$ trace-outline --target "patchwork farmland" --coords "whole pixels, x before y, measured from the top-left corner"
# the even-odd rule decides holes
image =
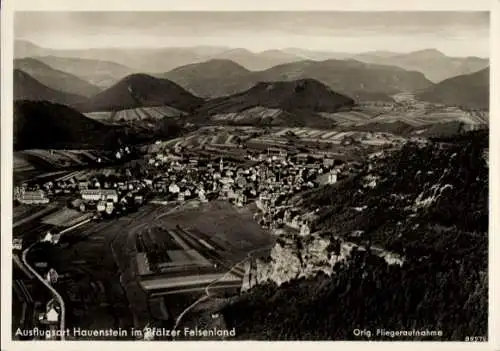
[[[286,145],[290,137],[296,138],[298,141],[307,142],[340,145],[354,142],[369,145],[382,145],[400,141],[404,141],[404,138],[388,133],[359,132],[355,131],[346,132],[335,130],[325,130],[306,128],[284,128],[279,131],[253,139],[252,142],[273,145]]]
[[[370,120],[370,122],[380,122],[387,123],[399,121],[415,127],[420,127],[437,123],[462,122],[468,125],[487,125],[489,122],[489,116],[488,112],[476,110],[467,111],[456,107],[435,107],[431,109],[413,110],[396,109],[390,112],[381,114],[378,116]]]
[[[149,152],[158,152],[167,147],[201,148],[206,147],[236,148],[241,144],[253,138],[266,133],[265,129],[250,127],[220,127],[203,127],[188,135],[155,144],[150,146]]]
[[[139,120],[154,120],[161,119],[165,117],[176,117],[181,116],[185,113],[179,110],[169,106],[159,106],[155,107],[141,107],[116,111],[93,112],[84,114],[88,117],[96,120],[110,122],[123,122]]]
[[[434,105],[426,103],[414,103],[410,104],[396,104],[392,106],[377,106],[367,105],[359,106],[351,111],[345,111],[334,113],[320,113],[321,116],[335,121],[338,127],[361,126],[366,124],[379,123],[389,123],[402,122],[413,127],[420,127],[438,123],[461,122],[467,125],[487,125],[489,122],[489,112],[480,110],[467,110],[457,107],[450,107]]]

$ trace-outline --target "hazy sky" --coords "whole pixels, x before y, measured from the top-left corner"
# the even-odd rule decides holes
[[[15,17],[14,32],[16,39],[28,40],[41,46],[53,48],[128,47],[152,47],[208,45],[246,48],[255,51],[293,47],[316,50],[346,52],[361,52],[375,50],[384,50],[405,52],[433,47],[451,56],[489,56],[489,12],[483,12],[18,12]]]

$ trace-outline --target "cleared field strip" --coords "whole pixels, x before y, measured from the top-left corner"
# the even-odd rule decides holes
[[[159,272],[151,272],[146,275],[141,277],[141,279],[147,280],[159,278],[176,277],[181,277],[201,275],[207,274],[218,273],[212,265],[198,265],[190,264],[192,265],[174,266],[166,266],[167,263],[161,263],[156,266]]]
[[[322,135],[321,136],[322,139],[327,139],[333,136],[339,132],[335,131],[331,131],[329,132],[328,132]]]
[[[199,286],[191,287],[183,289],[168,290],[163,292],[156,292],[151,295],[153,296],[164,296],[181,294],[186,293],[190,293],[204,290],[206,288],[204,284]],[[238,289],[238,291],[241,287],[241,282],[227,283],[223,282],[221,283],[217,283],[213,284],[210,288],[211,290],[214,289],[214,290],[219,289]]]
[[[67,163],[68,161],[69,160],[78,165],[83,165],[84,163],[76,154],[62,150],[53,150],[52,152],[61,156],[61,160],[66,160]]]
[[[346,125],[350,125],[358,123],[367,122],[376,115],[372,112],[350,111],[345,112],[329,113],[318,113],[323,117],[334,121],[338,124],[343,126]]]
[[[180,249],[176,243],[168,232],[161,234],[166,234],[159,237],[158,238],[157,232],[157,228],[153,228],[151,229],[141,233],[141,235],[148,239],[153,245],[157,245],[161,248],[166,248],[170,250]],[[149,246],[152,247],[154,246]]]
[[[194,238],[190,235],[184,231],[178,230],[173,231],[189,246],[189,249],[204,250],[205,248],[200,244],[196,238]]]
[[[112,112],[108,111],[105,111],[101,112],[96,112],[84,113],[85,116],[96,120],[105,120],[110,119],[111,115]]]
[[[184,115],[185,113],[171,106],[157,106],[159,107],[154,107],[150,108],[152,112],[153,110],[158,112],[157,118],[164,117],[174,117]]]
[[[74,177],[77,177],[83,171],[74,171],[56,179],[56,181],[65,181],[70,179]]]
[[[82,216],[76,217],[64,223],[65,224],[61,226],[63,227],[70,227],[74,226],[79,223],[86,220],[90,220],[91,219],[93,215],[91,213],[88,213],[84,214],[80,215]]]
[[[160,289],[177,288],[185,288],[192,287],[198,285],[205,284],[207,285],[217,279],[220,279],[220,282],[228,283],[232,282],[239,283],[241,282],[241,278],[233,274],[215,273],[217,274],[211,274],[191,276],[179,277],[160,278],[151,280],[145,280],[141,281],[141,285],[148,290]]]
[[[145,118],[146,116],[142,111],[141,109],[134,109],[130,111],[131,116],[132,118],[134,114],[137,118],[137,119],[141,120]]]
[[[188,250],[168,250],[167,253],[172,261],[164,263],[164,267],[189,265],[192,264],[202,266],[211,266],[210,262],[198,252],[194,249],[190,249]]]
[[[65,159],[60,156],[60,155],[53,154],[48,150],[44,150],[34,149],[32,150],[25,150],[21,152],[25,154],[25,155],[32,156],[37,158],[49,164],[55,165],[53,164],[59,163],[63,160]]]
[[[185,138],[180,138],[180,143],[176,143],[176,144],[185,145],[187,146],[188,145],[194,140],[195,140],[199,137],[196,133]]]
[[[366,145],[382,145],[394,141],[394,137],[391,133],[369,132],[343,132],[328,130],[322,130],[306,128],[293,128],[284,132],[282,130],[268,136],[257,138],[251,141],[269,145],[288,144],[284,135],[287,131],[293,132],[302,142],[325,143],[339,145],[346,138],[351,137]]]
[[[266,144],[273,145],[279,145],[277,146],[286,145],[288,142],[286,140],[282,139],[278,139],[271,137],[262,137],[254,139],[253,139],[249,142],[252,143]]]
[[[18,154],[14,153],[13,162],[13,167],[16,172],[28,171],[36,169],[32,164],[20,156]]]
[[[292,130],[291,128],[283,128],[283,129],[273,134],[274,135],[279,136],[283,136],[288,132]]]
[[[214,250],[215,252],[215,248],[209,244],[204,240],[200,238],[199,237],[198,241],[207,248],[211,250]]]
[[[153,107],[141,107],[129,109],[120,110],[115,112],[111,111],[105,111],[85,113],[85,116],[96,120],[105,121],[118,121],[123,120],[127,121],[148,119],[146,118],[160,119],[164,117],[175,117],[180,116],[185,113],[170,106],[155,106]]]
[[[172,230],[168,230],[168,232],[179,246],[183,249],[186,250],[190,250],[191,248],[179,235]]]
[[[20,220],[37,212],[46,208],[46,206],[40,205],[20,205],[13,207],[13,222]]]
[[[53,225],[41,223],[37,220],[31,220],[33,221],[26,222],[19,225],[13,230],[13,237],[22,237],[28,235],[28,236],[34,234],[37,236],[42,232],[53,229],[54,227]]]
[[[292,129],[292,132],[296,135],[300,137],[305,137],[303,136],[307,135],[308,130],[304,128],[294,128],[296,129]]]
[[[468,111],[457,108],[443,107],[434,107],[430,108],[423,108],[407,109],[401,108],[380,114],[368,121],[363,122],[359,122],[355,125],[362,125],[366,123],[378,122],[380,123],[403,122],[415,127],[438,123],[444,123],[456,121],[461,121],[467,124],[483,124],[487,123],[488,117],[488,113],[485,111]]]
[[[325,132],[321,130],[310,130],[306,132],[306,137],[308,138],[312,138],[316,137],[320,134],[324,133]]]
[[[331,140],[340,140],[345,137],[350,136],[352,136],[353,133],[345,132],[341,132],[339,133],[334,135],[329,138]]]
[[[78,211],[70,209],[64,208],[57,212],[47,216],[42,219],[42,223],[63,227],[69,227],[76,223],[86,219],[93,215],[89,213],[82,213]]]
[[[210,135],[212,136],[208,136],[207,139],[209,144],[215,144],[217,141],[218,135]]]
[[[13,228],[18,227],[18,226],[33,220],[46,214],[52,212],[56,209],[56,206],[52,205],[50,205],[33,214],[30,215],[13,223]]]
[[[100,151],[88,150],[48,150],[33,149],[16,152],[14,155],[14,168],[15,172],[35,170],[41,167],[48,170],[52,169],[82,166],[94,161],[99,157],[93,154],[93,151],[97,153]]]

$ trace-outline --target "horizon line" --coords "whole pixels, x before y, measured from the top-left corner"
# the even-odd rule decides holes
[[[312,53],[317,52],[336,54],[344,54],[355,55],[382,52],[392,53],[395,56],[421,52],[426,51],[433,51],[438,52],[445,56],[452,58],[471,58],[490,59],[490,55],[486,56],[472,55],[461,56],[457,55],[450,55],[436,48],[430,47],[408,51],[394,51],[385,49],[362,51],[338,51],[311,49],[301,47],[293,46],[267,49],[263,50],[254,50],[243,47],[236,47],[220,45],[206,45],[202,44],[198,45],[178,46],[143,46],[106,46],[70,48],[58,48],[43,46],[39,44],[35,43],[31,40],[14,38],[14,45],[18,42],[24,42],[43,49],[58,51],[101,50],[150,50],[173,49],[207,48],[219,48],[228,49],[225,51],[238,50],[245,50],[254,54],[259,54],[271,51],[281,51],[285,54],[284,50],[297,49]],[[298,55],[297,58],[301,58]]]

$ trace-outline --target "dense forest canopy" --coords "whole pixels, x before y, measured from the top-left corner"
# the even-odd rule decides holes
[[[488,131],[447,139],[436,139],[425,145],[409,143],[400,150],[378,159],[369,160],[358,175],[345,181],[309,192],[303,197],[303,206],[322,209],[320,215],[314,224],[314,229],[361,244],[368,243],[402,255],[405,259],[404,264],[390,266],[382,259],[366,251],[358,251],[342,264],[338,264],[332,276],[321,274],[309,279],[294,280],[278,287],[270,283],[254,287],[225,308],[223,312],[230,326],[235,327],[241,339],[363,340],[362,336],[354,336],[353,329],[371,329],[373,340],[387,340],[391,337],[375,336],[377,328],[389,330],[441,330],[442,336],[401,337],[396,340],[447,340],[464,341],[466,336],[487,336],[488,304],[488,167],[483,154],[488,144]],[[366,186],[367,176],[376,179],[376,186]],[[364,234],[358,238],[349,236],[355,230],[362,230]],[[353,206],[366,206],[364,211],[353,211]]]

